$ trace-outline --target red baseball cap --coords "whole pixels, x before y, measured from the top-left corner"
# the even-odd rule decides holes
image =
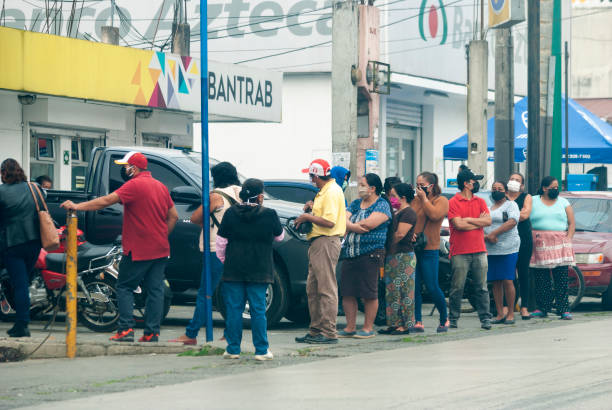
[[[117,164],[122,165],[132,165],[144,170],[147,168],[148,162],[147,158],[143,154],[139,152],[134,151],[129,151],[123,158],[113,161]]]
[[[328,162],[323,159],[315,159],[310,163],[309,168],[303,169],[302,172],[312,174],[319,176],[329,176],[330,174],[331,168]]]

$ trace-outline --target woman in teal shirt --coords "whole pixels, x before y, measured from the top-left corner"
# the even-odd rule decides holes
[[[575,232],[575,223],[573,210],[567,199],[559,197],[559,181],[550,175],[542,179],[539,195],[533,197],[533,201],[531,217],[534,250],[531,258],[530,265],[535,282],[536,303],[538,308],[530,316],[535,317],[546,317],[552,308],[554,298],[557,312],[561,319],[568,320],[572,319],[569,309],[568,292],[568,267],[574,264],[574,255],[571,241]],[[551,277],[551,270],[554,283],[554,295]]]

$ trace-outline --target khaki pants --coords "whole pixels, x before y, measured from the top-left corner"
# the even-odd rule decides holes
[[[337,282],[335,272],[341,248],[341,241],[339,237],[320,236],[314,239],[311,243],[308,251],[309,261],[309,269],[306,287],[310,315],[311,319],[310,328],[310,334],[314,336],[321,335],[330,338],[336,338],[336,322],[338,307],[338,297]]]

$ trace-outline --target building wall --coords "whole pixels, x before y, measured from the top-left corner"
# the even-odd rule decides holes
[[[147,142],[146,136],[166,137],[171,144],[183,147],[192,147],[192,114],[154,110],[150,118],[136,118],[135,107],[112,104],[92,103],[74,99],[44,96],[38,96],[33,105],[20,105],[17,92],[0,91],[0,162],[9,157],[17,159],[30,177],[30,137],[32,132],[49,135],[54,138],[56,160],[46,163],[53,164],[54,189],[70,190],[72,186],[73,159],[69,157],[68,164],[64,163],[63,152],[70,152],[73,139],[94,139],[97,145],[114,145],[129,146],[142,145]]]
[[[283,83],[282,122],[277,124],[267,123],[211,123],[209,127],[210,156],[218,160],[232,162],[244,176],[266,179],[283,178],[304,179],[305,175],[300,172],[315,158],[324,158],[331,161],[332,140],[331,129],[331,74],[315,74],[294,75],[286,74]],[[194,149],[199,150],[201,137],[199,124],[194,124]]]
[[[612,16],[612,6],[608,5],[607,7],[574,7],[572,11],[573,16],[572,23],[572,34],[570,54],[571,68],[571,87],[570,98],[612,98],[612,26],[611,22]]]

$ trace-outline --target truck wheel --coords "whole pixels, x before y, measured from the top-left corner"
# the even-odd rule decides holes
[[[288,294],[288,286],[287,281],[281,270],[275,264],[273,274],[274,282],[268,286],[266,293],[266,307],[267,327],[271,328],[278,324],[285,315],[287,311],[289,295]],[[221,289],[222,284],[216,293],[215,302],[216,307],[225,320],[226,317],[226,310]],[[250,320],[248,301],[243,314],[243,319]]]
[[[570,305],[569,307],[570,311],[574,311],[575,309],[580,303],[585,291],[585,286],[583,274],[577,266],[569,266],[568,273],[569,278],[568,289],[568,300]]]

